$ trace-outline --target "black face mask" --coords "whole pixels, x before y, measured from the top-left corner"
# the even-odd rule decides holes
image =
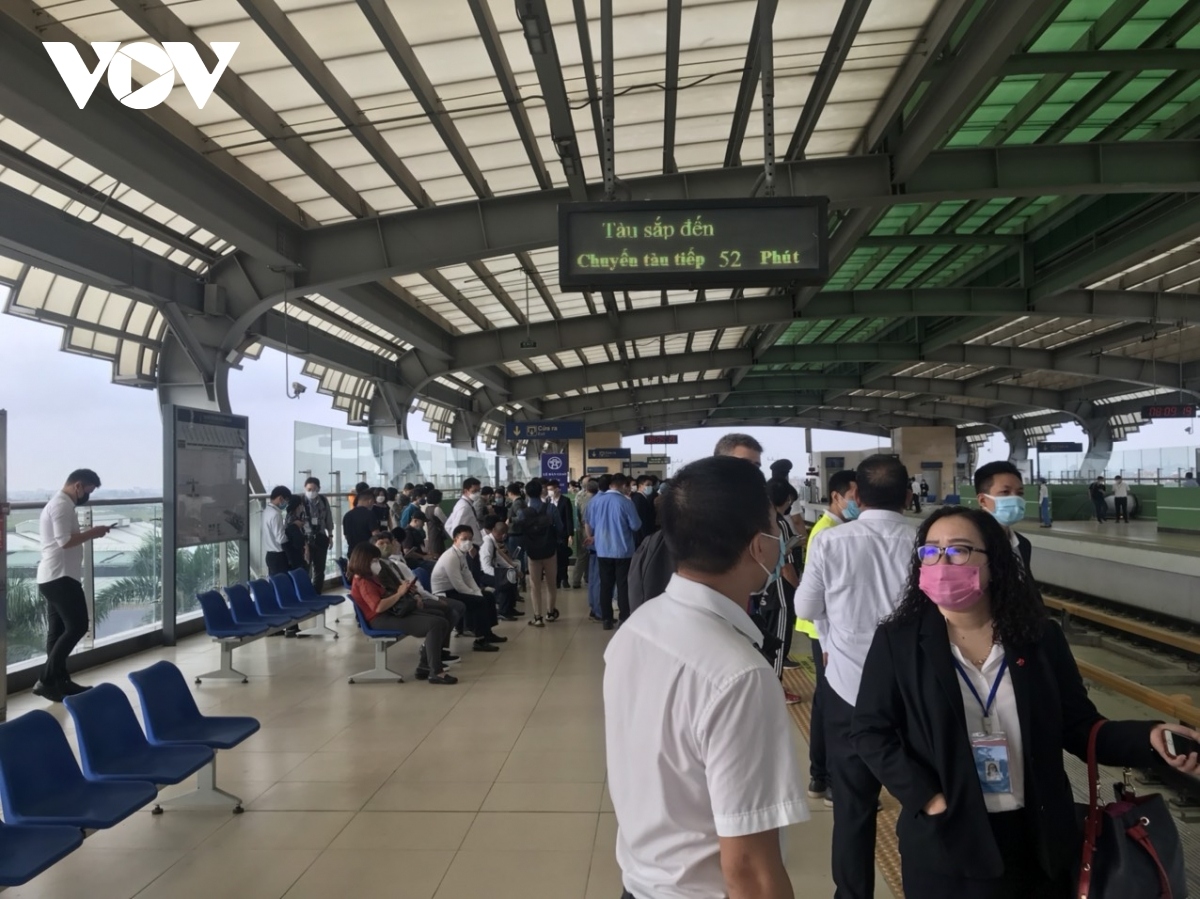
[[[82,506],[88,503],[90,498],[90,494],[85,493],[82,498],[74,497],[74,502],[76,506]]]

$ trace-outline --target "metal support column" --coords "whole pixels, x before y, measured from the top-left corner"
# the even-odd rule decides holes
[[[774,111],[773,21],[777,0],[759,0],[759,44],[764,130],[764,176],[763,189],[765,197],[775,196],[775,136]]]
[[[603,124],[603,168],[606,200],[615,199],[615,163],[614,130],[615,111],[614,86],[613,6],[612,0],[601,0],[602,100]]]
[[[6,680],[7,654],[7,523],[9,512],[7,485],[7,412],[0,408],[0,658],[4,663],[0,668],[0,721],[6,720],[6,708],[7,686]]]

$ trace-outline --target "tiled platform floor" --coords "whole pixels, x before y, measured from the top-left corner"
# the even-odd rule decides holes
[[[496,655],[465,652],[457,687],[434,687],[412,679],[418,644],[408,639],[392,650],[392,666],[410,678],[406,684],[347,684],[347,675],[370,667],[371,649],[344,610],[339,641],[267,639],[235,652],[235,665],[250,676],[250,683],[208,681],[194,691],[204,712],[256,715],[264,728],[241,747],[220,757],[218,784],[244,798],[245,815],[172,811],[155,818],[147,811],[87,840],[82,849],[25,887],[9,891],[5,899],[325,899],[332,896],[377,896],[392,899],[617,899],[621,893],[620,872],[614,858],[616,820],[606,792],[601,679],[607,634],[588,621],[583,591],[562,591],[563,619],[539,631],[517,622],[498,628],[511,639]],[[833,815],[816,802],[811,822],[791,828],[787,861],[797,897],[831,896],[828,858]],[[133,694],[125,674],[161,658],[172,660],[190,676],[215,668],[217,650],[202,636],[83,674],[81,683],[114,682]],[[9,699],[9,716],[46,706],[71,729],[65,709],[23,693]],[[878,899],[892,899],[883,879],[878,877]],[[797,730],[797,753],[807,754]]]

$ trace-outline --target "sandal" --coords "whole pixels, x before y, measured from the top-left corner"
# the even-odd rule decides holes
[[[546,621],[553,622],[558,620],[560,616],[559,610],[553,608],[546,616]]]

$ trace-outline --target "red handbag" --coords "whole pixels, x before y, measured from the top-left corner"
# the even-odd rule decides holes
[[[1117,785],[1117,800],[1101,807],[1099,803],[1099,775],[1096,757],[1096,743],[1099,731],[1105,722],[1101,719],[1091,728],[1088,744],[1089,805],[1084,809],[1084,840],[1076,896],[1080,899],[1187,899],[1187,889],[1182,847],[1173,817],[1160,794],[1137,796],[1124,784]]]

